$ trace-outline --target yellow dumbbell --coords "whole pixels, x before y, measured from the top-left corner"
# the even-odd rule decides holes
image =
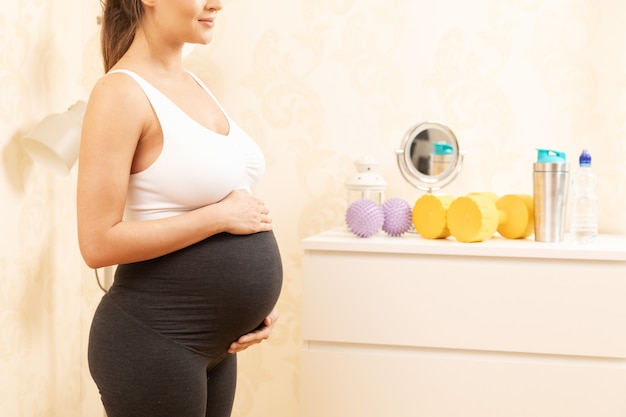
[[[510,239],[526,238],[532,234],[534,228],[533,217],[533,204],[532,197],[528,195],[506,195],[501,198],[492,193],[473,193],[466,196],[460,197],[453,201],[447,212],[447,226],[451,235],[461,242],[479,242],[491,238],[496,231],[505,238]]]

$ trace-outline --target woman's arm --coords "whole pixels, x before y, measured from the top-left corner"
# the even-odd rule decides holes
[[[120,75],[110,75],[102,78],[94,88],[84,117],[79,162],[77,198],[78,233],[80,250],[85,261],[92,268],[151,259],[185,247],[218,233],[248,234],[272,229],[272,223],[267,210],[262,202],[244,190],[236,190],[220,202],[180,215],[163,219],[146,221],[122,221],[130,174],[138,145],[143,138],[160,128],[150,105],[142,90],[131,78]]]

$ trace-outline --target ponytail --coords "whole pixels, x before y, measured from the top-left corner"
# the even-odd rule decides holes
[[[141,22],[144,12],[143,6],[140,0],[101,0],[103,14],[102,19],[101,48],[105,72],[107,72],[119,61],[129,48],[135,36],[136,31]]]

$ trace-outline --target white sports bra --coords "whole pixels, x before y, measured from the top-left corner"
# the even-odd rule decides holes
[[[210,130],[198,123],[184,112],[166,96],[136,73],[126,70],[115,70],[108,73],[124,73],[132,77],[143,89],[155,112],[163,131],[163,145],[160,155],[148,168],[130,176],[125,213],[125,218],[129,220],[147,220],[169,217],[220,201],[235,189],[250,189],[263,175],[265,168],[265,160],[262,152],[255,142],[240,128],[231,119],[204,83],[193,74],[189,73],[198,83],[217,103],[226,116],[230,127],[229,133],[225,136]]]

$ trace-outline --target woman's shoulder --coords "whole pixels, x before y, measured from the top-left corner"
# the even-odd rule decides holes
[[[137,104],[140,102],[145,102],[145,95],[141,87],[133,77],[128,75],[133,72],[125,71],[110,71],[99,78],[95,84],[91,93],[92,97],[100,100],[118,102],[126,102],[130,104]]]
[[[113,69],[100,77],[95,84],[94,88],[108,89],[125,89],[133,85],[137,85],[136,78],[138,75],[134,72],[130,70],[122,69]]]
[[[150,120],[152,115],[151,110],[151,105],[141,87],[130,77],[122,73],[107,73],[97,80],[93,88],[89,99],[88,108],[90,108],[92,113],[98,114],[98,117],[103,124],[117,123],[121,120],[133,125],[138,129]]]

